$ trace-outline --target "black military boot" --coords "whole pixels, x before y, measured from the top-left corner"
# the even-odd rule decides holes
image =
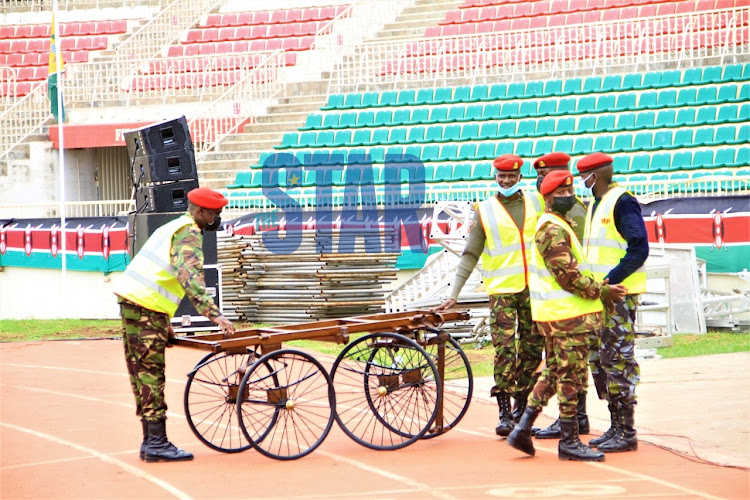
[[[506,441],[512,447],[532,456],[536,455],[533,444],[531,431],[534,422],[541,411],[530,407],[527,407],[518,423],[508,437]]]
[[[631,403],[621,403],[619,406],[619,420],[620,424],[612,438],[598,446],[599,450],[606,453],[611,453],[633,451],[637,450],[638,444],[636,433],[634,426],[634,405]]]
[[[579,461],[593,461],[600,462],[605,460],[604,453],[591,449],[580,441],[578,430],[578,419],[564,419],[560,418],[560,423],[561,437],[558,446],[558,457],[560,460]]]
[[[619,417],[619,410],[617,402],[610,402],[608,405],[610,413],[611,425],[609,429],[601,436],[593,439],[589,441],[589,446],[596,448],[603,443],[607,441],[613,437],[617,431],[620,424]]]
[[[560,428],[559,421],[558,417],[551,425],[546,428],[539,431],[535,434],[535,438],[540,439],[550,439],[559,438],[561,433]]]
[[[165,425],[166,421],[162,419],[154,422],[148,422],[148,438],[144,457],[146,462],[171,461],[185,461],[194,459],[193,454],[177,448],[167,438]]]
[[[577,414],[578,427],[579,431],[578,430],[579,435],[585,434],[589,434],[590,430],[590,425],[588,417],[586,410],[586,402],[587,392],[578,393]]]
[[[141,418],[142,427],[143,435],[143,440],[140,447],[139,459],[144,460],[145,456],[145,451],[147,443],[148,437],[148,426],[147,422],[145,418]]]
[[[498,402],[499,412],[499,422],[495,430],[496,434],[503,437],[508,436],[514,427],[514,422],[510,404],[510,396],[506,394],[498,394],[496,397]]]

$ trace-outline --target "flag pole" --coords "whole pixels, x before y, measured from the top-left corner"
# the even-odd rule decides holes
[[[61,273],[63,288],[63,296],[65,296],[64,289],[66,274],[67,244],[65,202],[65,165],[64,142],[64,128],[63,124],[64,120],[62,94],[62,65],[63,63],[60,36],[58,10],[58,0],[53,0],[52,4],[53,12],[53,28],[55,35],[55,59],[57,79],[56,83],[57,105],[57,118],[59,147],[58,152],[59,178],[59,207],[61,223],[61,246],[62,262]]]

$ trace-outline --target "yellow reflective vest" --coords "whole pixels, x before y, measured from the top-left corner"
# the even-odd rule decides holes
[[[186,214],[158,228],[150,237],[130,263],[123,274],[118,280],[114,288],[114,293],[144,308],[167,314],[171,319],[186,292],[177,279],[176,271],[170,263],[171,244],[173,236],[179,229],[196,223],[190,215]]]
[[[486,200],[479,205],[480,218],[486,238],[481,257],[482,270],[485,290],[490,295],[522,292],[528,284],[527,255],[535,233],[536,222],[543,208],[539,202],[539,197],[524,193],[524,219],[523,230],[520,231],[513,219],[499,200],[494,196]]]
[[[529,272],[530,303],[533,321],[542,322],[551,322],[569,319],[603,311],[602,301],[598,299],[585,299],[563,289],[546,267],[543,258],[534,240],[531,251],[531,268]],[[558,225],[568,233],[570,241],[572,254],[578,262],[579,272],[587,277],[593,277],[583,256],[581,245],[568,223],[556,214],[545,212],[539,219],[535,229],[539,231],[545,224],[550,223]]]
[[[616,266],[626,254],[627,242],[617,229],[614,220],[614,209],[619,198],[628,191],[619,186],[614,186],[600,199],[595,215],[593,211],[593,201],[589,204],[586,221],[583,244],[585,257],[591,268],[595,279],[599,282],[603,281],[607,274]],[[638,294],[646,291],[646,276],[645,269],[643,266],[626,278],[621,284],[627,288],[629,294]]]

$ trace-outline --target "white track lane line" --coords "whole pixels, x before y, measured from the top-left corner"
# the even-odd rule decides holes
[[[137,477],[148,481],[177,498],[184,500],[191,500],[192,497],[167,482],[121,460],[117,459],[93,449],[81,445],[55,436],[11,424],[0,422],[0,426],[20,432],[26,433],[34,436],[38,438],[72,448],[78,451],[92,456],[104,462],[115,466]]]
[[[129,377],[129,374],[124,370],[121,372],[114,372],[95,370],[55,366],[45,365],[32,365],[8,363],[2,363],[0,366],[4,366],[20,368],[67,371],[84,373],[125,377]],[[186,380],[166,379],[167,381],[175,383],[184,383]]]

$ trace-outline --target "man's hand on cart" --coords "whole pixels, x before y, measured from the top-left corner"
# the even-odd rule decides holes
[[[223,333],[224,338],[230,338],[235,331],[233,324],[225,317],[223,315],[215,318],[214,321],[221,329]]]
[[[448,299],[438,306],[432,309],[431,312],[441,311],[453,308],[456,304],[457,302],[455,299],[449,298]]]
[[[172,342],[175,338],[176,337],[175,332],[171,324],[168,326],[167,337],[167,342],[166,347],[169,347],[168,348],[173,346]]]

